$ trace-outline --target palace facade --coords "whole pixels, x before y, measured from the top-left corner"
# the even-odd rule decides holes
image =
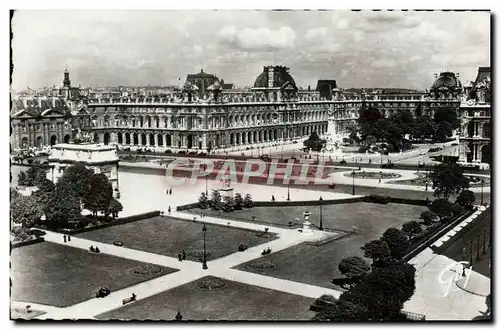
[[[465,86],[463,98],[459,110],[459,116],[461,123],[459,142],[459,162],[465,165],[478,165],[485,167],[491,164],[491,67],[480,67],[475,81]]]
[[[442,72],[427,92],[398,89],[339,89],[335,80],[319,80],[315,90],[298,88],[289,68],[282,66],[266,66],[256,79],[252,88],[245,90],[233,89],[214,75],[202,72],[188,75],[183,88],[151,89],[147,91],[120,87],[109,90],[87,90],[84,97],[74,98],[69,94],[38,100],[39,107],[21,103],[21,109],[12,116],[14,131],[13,146],[20,148],[74,141],[71,129],[79,128],[92,134],[94,143],[117,144],[121,147],[145,147],[159,151],[168,150],[207,150],[243,148],[264,143],[290,143],[306,138],[313,132],[332,140],[340,140],[348,134],[348,127],[355,125],[360,107],[377,107],[386,117],[405,109],[411,111],[415,117],[424,114],[432,116],[435,109],[445,106],[459,108],[463,88],[456,73]],[[65,72],[63,88],[70,88],[69,73]]]

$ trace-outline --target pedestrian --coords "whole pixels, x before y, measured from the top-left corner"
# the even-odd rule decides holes
[[[67,238],[65,234],[63,235],[64,243],[68,242],[67,241]]]
[[[273,194],[271,200],[273,202],[275,202],[275,198]]]
[[[182,260],[186,260],[186,254],[184,250],[182,250]]]
[[[71,240],[71,236],[69,234],[67,237],[68,242],[72,241]]]
[[[379,177],[378,183],[381,183],[381,178]]]
[[[169,206],[168,209],[168,213],[170,216],[171,212],[171,206]]]
[[[100,251],[98,247],[96,245],[95,251],[96,253],[100,253]]]
[[[170,195],[172,195],[172,188],[170,188]]]
[[[89,250],[91,251],[89,252],[95,252],[95,250],[93,246],[91,245]]]
[[[196,216],[193,216],[193,222],[196,222]]]
[[[178,254],[178,261],[181,261],[182,263],[182,254],[180,251]]]

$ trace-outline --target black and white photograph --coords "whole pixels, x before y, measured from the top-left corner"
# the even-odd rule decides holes
[[[65,10],[52,8],[44,10],[22,9],[10,10],[10,73],[9,144],[10,197],[3,202],[10,207],[10,322],[67,320],[192,322],[203,321],[411,322],[492,321],[492,94],[492,12],[485,10],[236,10],[93,9]]]

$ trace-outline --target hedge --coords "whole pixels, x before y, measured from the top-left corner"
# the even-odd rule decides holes
[[[88,232],[96,230],[114,226],[133,222],[159,216],[161,212],[159,211],[153,211],[134,215],[117,219],[118,220],[113,220],[107,223],[95,226],[77,229],[57,229],[53,231],[64,234],[76,234]]]
[[[23,241],[21,242],[11,243],[11,249],[19,248],[20,247],[27,246],[43,242],[46,240],[42,237],[40,237],[30,240]]]

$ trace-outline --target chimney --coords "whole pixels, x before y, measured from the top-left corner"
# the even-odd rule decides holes
[[[268,68],[268,88],[273,88],[274,86],[274,67],[270,66]]]

